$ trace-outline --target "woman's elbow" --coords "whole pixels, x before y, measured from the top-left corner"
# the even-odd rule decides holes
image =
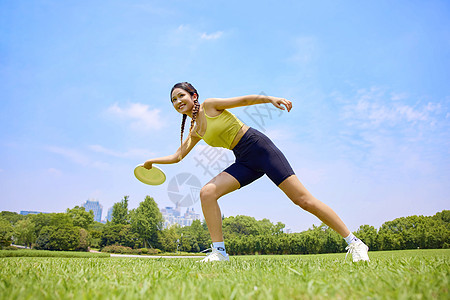
[[[173,159],[173,163],[177,163],[181,161],[183,158],[182,154],[180,152],[176,152],[178,153],[175,153]]]

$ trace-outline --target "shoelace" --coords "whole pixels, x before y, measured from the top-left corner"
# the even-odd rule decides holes
[[[202,260],[208,260],[212,258],[213,257],[217,256],[218,253],[214,251],[213,250],[212,246],[211,248],[206,249],[202,251],[201,252],[201,253],[205,253],[206,252],[211,251],[211,252],[207,254],[207,256]]]
[[[213,248],[212,247],[207,249],[206,249],[200,252],[202,253],[210,251],[212,251]]]
[[[211,247],[200,252],[202,253],[206,252],[211,251],[211,252],[207,254],[207,256],[202,260],[209,260],[216,257],[219,258],[220,258],[220,255],[224,256],[218,250],[213,248],[211,244]]]
[[[356,250],[356,243],[352,243],[346,247],[345,250],[348,250],[346,256],[345,255],[345,260],[346,260],[349,253],[351,253],[353,255],[354,252],[358,252]]]
[[[214,259],[212,258],[219,258],[219,256],[220,252],[216,251],[213,250],[213,248],[210,248],[206,249],[200,252],[205,252],[209,250],[213,251],[209,253],[208,253],[206,257],[199,262],[210,261]]]
[[[210,253],[209,253],[205,259],[210,260],[217,257],[217,258],[219,257],[219,253],[217,252],[212,252]]]

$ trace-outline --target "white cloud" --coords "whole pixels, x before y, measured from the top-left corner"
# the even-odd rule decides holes
[[[85,167],[89,166],[100,169],[104,169],[110,166],[106,163],[99,161],[95,161],[91,159],[86,155],[76,150],[72,149],[55,146],[47,146],[45,149],[50,152],[53,153],[60,155],[72,162]],[[50,169],[48,170],[53,170],[54,173],[56,169]]]
[[[218,31],[210,34],[204,33],[201,34],[200,38],[203,40],[215,40],[220,38],[223,34],[223,32],[222,31]]]
[[[54,146],[49,146],[45,148],[48,150],[48,151],[62,156],[77,164],[81,165],[86,166],[90,164],[90,161],[88,157],[77,151],[72,149],[65,148]]]
[[[150,109],[148,105],[143,104],[139,103],[130,103],[125,107],[121,107],[117,104],[112,105],[107,109],[107,113],[111,115],[130,122],[130,127],[135,130],[143,131],[152,130],[157,130],[162,128],[165,124],[161,115],[159,109]]]
[[[109,149],[106,148],[100,145],[90,145],[89,148],[93,151],[115,157],[124,158],[143,158],[150,157],[154,155],[155,154],[145,149],[137,149],[139,148],[129,149],[129,150],[125,152],[121,152]]]
[[[375,177],[392,179],[413,174],[418,178],[421,176],[425,177],[442,168],[443,162],[447,161],[448,125],[444,118],[448,110],[445,102],[438,102],[422,101],[406,94],[395,94],[403,96],[394,96],[383,89],[377,88],[361,89],[354,96],[346,97],[336,97],[337,101],[343,105],[339,107],[337,113],[340,117],[340,121],[336,123],[337,127],[335,144],[341,156],[368,170],[372,170]]]
[[[426,122],[430,124],[434,123],[433,113],[440,109],[440,104],[436,104],[430,102],[425,105],[412,105],[401,100],[403,96],[396,96],[388,97],[382,89],[373,88],[369,90],[359,90],[356,97],[350,104],[344,106],[342,115],[344,119],[350,122],[354,125],[358,125],[363,128],[385,126],[395,126],[409,124],[409,125],[421,122]],[[395,98],[395,102],[391,100]]]
[[[179,25],[175,31],[174,40],[176,42],[180,42],[182,41],[187,43],[190,44],[195,41],[205,40],[207,41],[220,39],[223,35],[225,31],[218,31],[210,33],[205,32],[201,32],[195,29],[194,29],[189,25]]]

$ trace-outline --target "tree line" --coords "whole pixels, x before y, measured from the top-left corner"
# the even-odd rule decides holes
[[[445,210],[432,216],[413,216],[397,218],[386,222],[377,230],[374,226],[366,225],[360,226],[354,234],[366,243],[371,251],[384,250],[431,249],[450,248],[450,210]],[[280,231],[274,231],[270,234],[259,231],[244,229],[245,233],[236,230],[228,231],[225,235],[227,243],[227,251],[231,254],[312,254],[345,252],[347,244],[338,233],[322,223],[318,226],[313,225],[311,229],[298,233],[285,234]],[[236,223],[256,224],[258,222],[253,218],[244,216],[229,217],[227,222]],[[233,229],[247,227],[233,225]]]
[[[206,223],[196,220],[189,226],[181,227],[175,225],[169,228],[163,228],[163,217],[154,199],[148,195],[136,209],[128,209],[128,195],[121,200],[113,205],[112,220],[104,224],[94,221],[93,211],[86,212],[84,208],[77,206],[62,213],[39,214],[23,216],[13,212],[4,211],[0,213],[0,245],[3,249],[12,243],[36,249],[57,250],[88,251],[90,247],[104,249],[112,245],[144,250],[138,253],[147,253],[147,248],[165,252],[198,252],[209,248],[211,243]],[[324,224],[319,225],[302,232],[288,234],[283,232],[285,225],[280,222],[274,224],[269,219],[258,220],[249,216],[223,217],[223,230],[228,252],[233,255],[240,254],[311,254],[344,252],[346,244],[342,237]],[[385,250],[450,248],[450,210],[445,210],[432,216],[412,216],[399,218],[386,222],[378,229],[369,225],[361,225],[355,234],[367,244],[371,250]]]

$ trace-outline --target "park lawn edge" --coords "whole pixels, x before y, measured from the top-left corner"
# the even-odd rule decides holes
[[[0,258],[7,257],[50,257],[73,258],[105,258],[110,257],[110,253],[100,253],[84,252],[62,251],[38,250],[0,250]]]

